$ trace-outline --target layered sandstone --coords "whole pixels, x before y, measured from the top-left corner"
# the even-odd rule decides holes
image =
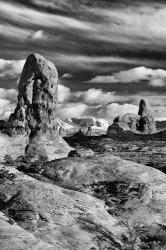
[[[13,114],[9,117],[10,129],[10,134],[15,134],[20,133],[29,136],[29,142],[24,152],[32,157],[45,156],[50,160],[57,158],[59,153],[63,157],[68,155],[70,148],[60,136],[58,130],[58,125],[56,117],[56,106],[58,90],[58,73],[56,68],[54,64],[38,54],[32,54],[28,56],[28,57],[24,66],[20,79],[18,87],[18,101],[17,106]]]

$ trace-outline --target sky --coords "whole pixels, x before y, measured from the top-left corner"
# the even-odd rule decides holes
[[[7,119],[10,114],[14,109],[17,101],[17,87],[23,66],[28,55],[32,53],[38,53],[50,60],[56,65],[60,77],[58,106],[57,114],[61,117],[85,117],[90,116],[107,119],[111,121],[118,115],[122,115],[130,112],[137,113],[140,99],[145,98],[149,103],[156,119],[162,119],[166,118],[166,8],[166,1],[162,0],[156,1],[150,0],[50,0],[0,0],[0,119]]]

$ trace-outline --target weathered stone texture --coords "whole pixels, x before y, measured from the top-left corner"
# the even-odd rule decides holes
[[[67,156],[70,148],[67,144],[61,137],[58,132],[58,125],[56,117],[56,106],[58,90],[58,73],[56,68],[54,64],[38,54],[31,54],[27,59],[22,72],[18,87],[18,103],[16,108],[13,114],[9,117],[10,129],[11,134],[17,133],[21,133],[29,135],[29,142],[26,148],[26,154],[31,155],[32,157],[40,155],[45,155],[51,160],[58,157],[57,152],[63,156]]]

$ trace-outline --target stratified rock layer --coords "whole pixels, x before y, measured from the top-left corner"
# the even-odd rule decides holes
[[[50,160],[57,158],[57,151],[61,146],[61,151],[62,157],[66,156],[70,150],[69,146],[65,143],[61,137],[58,132],[58,124],[56,118],[56,106],[58,89],[58,73],[56,68],[54,64],[46,59],[40,55],[36,54],[31,54],[27,59],[22,72],[18,88],[19,92],[18,97],[18,103],[16,108],[13,114],[9,117],[9,121],[11,129],[12,130],[11,134],[19,132],[29,135],[29,142],[26,148],[26,154],[30,155],[31,157],[43,155],[47,157]]]

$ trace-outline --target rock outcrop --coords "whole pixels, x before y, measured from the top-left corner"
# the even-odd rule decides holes
[[[119,117],[119,116],[115,118],[113,124],[109,126],[107,132],[107,136],[112,137],[110,138],[125,139],[132,139],[134,140],[136,136],[139,135],[145,134],[148,135],[156,133],[156,123],[154,118],[147,103],[144,99],[141,99],[139,106],[138,116],[137,114],[134,114],[130,113],[123,115],[125,116]]]
[[[150,110],[149,106],[146,101],[147,100],[141,99],[139,107],[138,115],[140,116],[139,126],[139,130],[143,133],[147,134],[151,134],[156,132],[156,123],[154,118]]]
[[[37,54],[33,54],[28,56],[21,75],[18,87],[18,103],[16,108],[13,114],[9,118],[13,129],[17,130],[21,129],[26,131],[30,130],[31,133],[35,133],[37,130],[41,130],[44,132],[48,130],[52,131],[56,129],[56,123],[55,118],[56,106],[58,87],[58,74],[57,70],[55,66],[52,62],[48,61],[43,57]]]
[[[0,189],[0,195],[4,198],[1,200],[8,200],[21,189],[21,195],[16,199],[14,203],[3,209],[0,213],[0,227],[1,233],[0,248],[1,250],[26,249],[39,250],[52,249],[56,250],[69,249],[77,250],[92,249],[98,249],[98,242],[100,239],[102,248],[112,246],[115,250],[119,249],[121,242],[119,239],[121,232],[118,219],[117,219],[107,213],[103,202],[90,195],[72,190],[62,188],[50,183],[46,183],[37,180],[18,171],[12,167],[5,167],[6,171],[9,171],[9,174],[14,174],[14,179],[1,182]],[[108,241],[108,237],[104,236],[105,231],[110,233],[110,242]],[[0,172],[4,166],[0,165]],[[101,240],[101,235],[104,238]],[[10,223],[12,220],[12,226]]]
[[[58,130],[58,124],[56,118],[56,106],[58,90],[58,73],[56,68],[54,64],[38,54],[31,54],[27,59],[23,69],[18,87],[18,103],[16,108],[13,114],[9,117],[10,129],[11,134],[20,133],[24,134],[29,136],[29,142],[26,148],[25,153],[32,157],[36,156],[45,155],[50,160],[57,158],[57,151],[62,154],[62,157],[67,156],[70,148],[61,137]]]

